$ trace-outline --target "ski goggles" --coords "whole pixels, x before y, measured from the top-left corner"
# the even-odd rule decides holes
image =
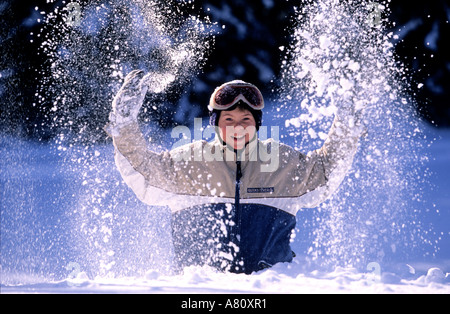
[[[264,108],[264,100],[262,95],[259,89],[255,86],[249,83],[241,81],[231,81],[233,82],[226,83],[216,89],[212,95],[210,101],[209,107],[210,111],[215,110],[226,110],[230,108],[240,101],[243,101],[250,106],[253,110],[260,110]]]

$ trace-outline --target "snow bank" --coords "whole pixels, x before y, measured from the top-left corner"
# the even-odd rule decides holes
[[[432,294],[450,294],[450,273],[444,274],[442,270],[435,268],[430,269],[427,274],[423,275],[416,279],[404,279],[392,273],[384,273],[377,275],[370,273],[362,273],[352,268],[337,268],[332,272],[309,271],[305,272],[302,266],[295,263],[288,265],[278,265],[272,269],[252,275],[242,275],[219,273],[212,269],[205,267],[191,267],[184,270],[184,274],[175,276],[162,275],[156,271],[150,271],[142,278],[121,278],[88,280],[85,273],[81,273],[76,278],[59,282],[27,284],[19,286],[2,286],[2,293],[144,293],[209,294],[223,293],[228,294],[308,294],[312,293],[327,294],[331,293],[336,294],[348,293],[353,294],[389,294],[393,293],[404,294]]]

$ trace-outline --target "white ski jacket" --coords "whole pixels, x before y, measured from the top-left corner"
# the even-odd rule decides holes
[[[132,123],[120,129],[120,135],[114,137],[115,154],[116,164],[123,178],[140,200],[150,205],[170,206],[174,212],[196,205],[234,201],[235,196],[236,158],[230,159],[235,153],[217,139],[211,142],[200,141],[169,151],[157,154],[149,150],[137,123]],[[294,215],[301,208],[315,207],[328,198],[337,188],[351,167],[361,132],[360,128],[351,128],[344,122],[336,118],[323,147],[305,155],[288,146],[276,142],[271,139],[257,142],[258,145],[248,145],[241,163],[243,174],[240,194],[242,203],[260,203],[275,207]],[[267,152],[272,149],[278,149],[278,167],[272,172],[264,171],[264,166],[274,161],[262,161],[256,150]],[[215,160],[218,150],[223,158]],[[190,160],[186,160],[187,153],[191,156]],[[199,160],[196,156],[202,156]]]

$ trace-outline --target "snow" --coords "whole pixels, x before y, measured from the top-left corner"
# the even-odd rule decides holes
[[[59,282],[29,284],[18,286],[2,287],[3,293],[146,293],[218,294],[216,293],[246,294],[250,293],[255,294],[261,293],[266,294],[326,294],[330,293],[337,294],[386,294],[390,293],[413,294],[421,293],[448,294],[450,291],[448,273],[446,278],[441,269],[432,268],[428,273],[412,280],[403,279],[392,273],[384,273],[378,277],[349,268],[337,268],[332,272],[312,271],[308,272],[300,271],[298,265],[279,265],[271,269],[251,276],[219,273],[206,267],[192,267],[185,269],[184,274],[176,276],[166,276],[150,270],[143,278],[122,278],[89,280],[86,274],[82,273],[76,278]]]
[[[360,110],[367,106],[366,119],[369,134],[363,139],[352,169],[335,195],[320,207],[299,212],[291,245],[296,254],[293,263],[280,264],[251,275],[240,275],[218,272],[208,267],[188,267],[180,273],[174,270],[169,209],[162,207],[150,207],[139,202],[123,181],[115,166],[112,144],[103,145],[77,138],[71,127],[81,125],[73,116],[65,120],[66,106],[54,104],[55,111],[63,113],[56,122],[61,124],[61,134],[50,143],[32,142],[0,134],[1,251],[0,262],[0,287],[2,293],[327,293],[450,293],[450,192],[450,131],[435,129],[418,121],[408,106],[410,100],[402,97],[402,86],[392,86],[392,73],[403,74],[396,68],[389,40],[376,29],[375,40],[360,40],[360,35],[366,33],[367,24],[360,29],[354,23],[336,0],[332,11],[324,0],[319,6],[309,12],[309,25],[299,25],[293,47],[280,47],[280,52],[292,54],[292,60],[283,63],[291,90],[284,96],[288,101],[282,104],[268,102],[264,114],[264,125],[280,126],[281,141],[305,152],[318,148],[327,137],[332,118],[342,104],[349,100]],[[155,42],[163,48],[166,65],[160,75],[149,77],[147,81],[155,93],[163,92],[187,63],[186,72],[197,67],[196,40],[168,45],[163,36],[155,36]],[[82,56],[87,47],[83,45],[63,47],[58,48],[69,52],[55,57],[55,79],[64,74],[66,61],[81,64],[72,55]],[[159,150],[158,139],[166,142],[171,136],[153,129],[150,124],[145,132],[152,137],[152,149]],[[221,19],[234,22],[229,7],[225,6],[208,8]],[[101,20],[92,20],[94,10],[85,16],[91,20],[84,32],[97,33]],[[261,76],[272,76],[271,72],[258,62]],[[247,29],[235,22],[239,36],[245,37]],[[114,76],[119,79],[126,67],[118,67],[118,59]],[[75,91],[63,89],[66,99],[76,96]],[[139,40],[132,44],[144,50],[150,48]],[[401,38],[413,25],[407,25],[396,37]],[[112,51],[117,51],[118,42],[111,42]],[[273,1],[263,1],[265,7],[272,7]],[[156,28],[155,33],[161,35],[165,29]],[[432,48],[434,32],[429,37]],[[133,26],[138,33],[140,23]],[[299,93],[304,87],[308,93]],[[257,63],[251,55],[250,62]]]

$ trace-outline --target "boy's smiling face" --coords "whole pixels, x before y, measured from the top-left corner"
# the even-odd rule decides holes
[[[222,111],[218,123],[219,130],[221,138],[230,146],[237,150],[243,149],[250,140],[253,139],[256,133],[256,123],[254,118],[250,111],[246,109],[237,108],[230,111]]]

